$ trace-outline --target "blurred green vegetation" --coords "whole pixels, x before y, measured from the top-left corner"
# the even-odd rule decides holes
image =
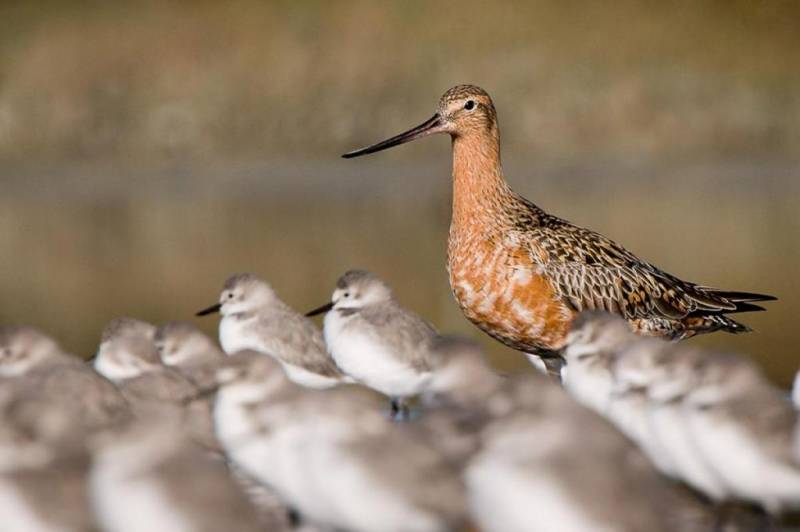
[[[797,167],[800,151],[800,4],[788,1],[649,1],[421,2],[254,2],[74,2],[0,3],[0,322],[28,322],[54,334],[76,353],[91,354],[105,322],[124,313],[153,321],[187,318],[217,298],[223,279],[233,272],[250,271],[264,275],[296,309],[312,308],[328,297],[338,274],[354,266],[370,268],[393,284],[401,301],[446,331],[468,333],[484,342],[501,368],[525,366],[524,359],[483,336],[464,320],[450,296],[444,264],[449,210],[449,150],[445,139],[428,140],[365,159],[342,161],[337,154],[396,133],[430,116],[441,92],[453,84],[469,82],[484,86],[495,97],[502,128],[507,175],[514,188],[549,211],[602,232],[677,276],[722,288],[768,292],[780,297],[767,312],[741,316],[759,332],[746,336],[712,335],[697,342],[754,354],[777,382],[787,385],[800,362],[792,328],[800,301],[796,277],[800,260],[800,182]],[[212,333],[214,318],[199,322]]]

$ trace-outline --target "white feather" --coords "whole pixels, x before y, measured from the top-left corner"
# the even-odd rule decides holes
[[[333,310],[326,316],[324,330],[326,343],[336,364],[346,373],[365,385],[391,397],[406,397],[416,395],[422,391],[431,379],[430,372],[420,371],[398,359],[391,347],[373,335],[365,334],[351,328],[343,332],[343,328],[350,319]]]
[[[77,532],[43,520],[29,504],[25,497],[20,494],[10,479],[0,476],[0,521],[3,532]]]

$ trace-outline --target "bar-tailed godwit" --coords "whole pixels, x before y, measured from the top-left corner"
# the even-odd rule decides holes
[[[644,261],[605,236],[553,216],[513,191],[505,180],[500,159],[499,131],[495,106],[483,88],[463,84],[449,89],[439,101],[437,112],[429,120],[408,131],[368,147],[344,154],[345,159],[369,154],[436,133],[451,135],[453,158],[453,208],[448,247],[448,269],[453,295],[468,319],[491,336],[512,348],[553,361],[559,358],[554,354],[563,347],[573,318],[582,310],[599,309],[623,316],[637,333],[677,339],[720,330],[733,333],[750,331],[748,327],[730,318],[728,314],[764,309],[753,303],[775,299],[769,295],[715,289],[682,280]]]

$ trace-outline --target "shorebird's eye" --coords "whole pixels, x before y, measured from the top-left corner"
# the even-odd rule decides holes
[[[350,296],[350,293],[349,292],[345,292],[343,295],[344,298],[345,296],[345,298]]]
[[[234,297],[233,293],[229,293],[228,296],[228,298],[232,298]]]
[[[465,103],[464,108],[467,110],[471,110],[474,108],[475,104],[476,103],[472,100],[469,100]]]

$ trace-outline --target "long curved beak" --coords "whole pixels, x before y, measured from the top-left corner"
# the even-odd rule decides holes
[[[427,136],[445,131],[445,126],[438,113],[420,125],[405,132],[373,145],[349,152],[342,155],[343,158],[352,158],[377,152]]]
[[[325,313],[329,311],[333,308],[334,304],[333,302],[329,302],[325,304],[306,313],[305,314],[306,317],[310,317]]]
[[[218,303],[199,311],[194,315],[196,316],[203,316],[219,312],[221,308],[221,305],[222,304]]]

